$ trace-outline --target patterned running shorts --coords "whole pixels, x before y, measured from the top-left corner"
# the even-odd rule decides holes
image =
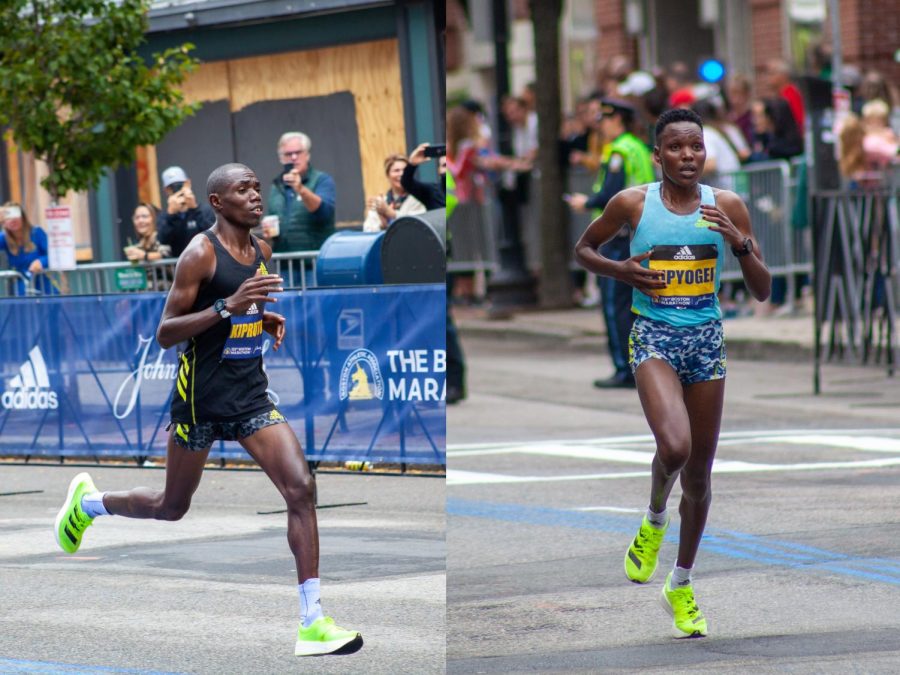
[[[722,321],[715,320],[694,326],[675,326],[643,317],[636,317],[629,339],[629,360],[633,374],[644,361],[653,358],[660,359],[671,366],[683,384],[691,384],[725,378],[726,374],[726,354]]]
[[[217,440],[232,441],[247,437],[266,427],[287,422],[284,417],[276,408],[270,411],[244,420],[233,422],[203,422],[192,425],[173,421],[170,426],[174,428],[173,436],[175,443],[179,446],[192,451],[198,451],[208,449]]]

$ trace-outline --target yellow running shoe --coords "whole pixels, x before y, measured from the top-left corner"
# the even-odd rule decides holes
[[[78,550],[85,530],[91,525],[93,520],[81,508],[82,495],[97,492],[89,473],[83,472],[76,475],[70,483],[66,500],[57,515],[55,523],[55,534],[57,542],[64,552],[73,554]]]
[[[628,579],[636,583],[646,583],[650,581],[656,571],[658,563],[658,554],[669,524],[668,519],[661,529],[651,523],[645,515],[637,534],[627,550],[624,561],[625,573]]]
[[[673,637],[678,638],[691,638],[707,636],[707,621],[696,603],[691,585],[679,587],[673,590],[670,586],[671,572],[670,572],[663,587],[660,597],[660,604],[673,618]]]
[[[337,626],[331,617],[321,617],[305,628],[301,625],[298,629],[294,655],[299,656],[309,656],[331,654],[335,653],[348,654],[358,651],[363,645],[363,639],[360,633],[343,629]]]

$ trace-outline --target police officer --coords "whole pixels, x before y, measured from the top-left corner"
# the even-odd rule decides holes
[[[612,197],[626,188],[655,180],[651,155],[646,145],[629,131],[636,118],[636,109],[627,102],[617,99],[603,98],[601,109],[601,125],[603,137],[611,140],[604,146],[601,165],[592,195],[574,194],[568,198],[569,205],[577,212],[593,208],[593,218],[598,218]],[[634,319],[631,309],[632,287],[610,277],[599,277],[603,314],[607,330],[609,351],[615,370],[611,378],[594,380],[596,388],[634,388],[635,381],[628,364],[628,338]],[[624,225],[619,233],[601,248],[601,255],[611,260],[626,260],[629,256],[630,228]]]

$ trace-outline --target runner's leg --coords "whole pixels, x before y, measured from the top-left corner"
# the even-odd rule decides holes
[[[691,445],[690,458],[681,473],[682,496],[679,509],[681,524],[677,565],[684,568],[692,568],[706,522],[711,502],[711,471],[717,446],[724,400],[725,378],[685,386],[684,400],[690,420]]]
[[[663,511],[678,473],[689,460],[691,449],[691,427],[687,409],[685,405],[683,387],[676,373],[669,364],[659,359],[652,358],[646,360],[638,366],[635,374],[638,391],[644,413],[656,441],[657,448],[652,462],[651,489],[649,506],[652,511],[659,513]]]
[[[176,444],[174,440],[174,430],[168,439],[166,466],[166,484],[163,490],[140,487],[125,492],[107,492],[102,502],[110,514],[133,518],[148,518],[162,520],[179,520],[189,509],[192,497],[200,482],[210,448],[197,451],[188,450]]]
[[[265,472],[284,498],[288,509],[288,543],[295,558],[299,584],[311,578],[318,578],[319,544],[314,494],[314,481],[298,439],[289,424],[274,424],[238,440]]]

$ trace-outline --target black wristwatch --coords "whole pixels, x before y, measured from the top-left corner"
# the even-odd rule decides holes
[[[740,258],[749,255],[753,252],[753,242],[751,238],[748,237],[743,240],[743,244],[741,248],[732,247],[732,252],[734,256]]]
[[[224,319],[230,318],[231,314],[226,308],[226,299],[219,299],[215,301],[213,306],[214,310]]]

